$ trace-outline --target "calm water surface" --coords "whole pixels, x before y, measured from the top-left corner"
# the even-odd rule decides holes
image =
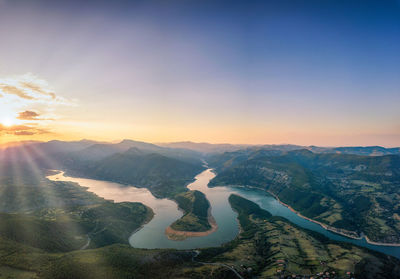
[[[140,202],[152,208],[155,214],[153,219],[130,237],[129,242],[133,247],[142,248],[168,248],[185,249],[200,248],[218,246],[235,238],[239,231],[238,226],[237,215],[231,208],[228,201],[228,197],[232,194],[237,194],[258,204],[262,208],[274,215],[281,216],[300,226],[320,233],[331,239],[351,243],[385,253],[400,258],[400,247],[384,246],[374,245],[367,243],[365,239],[358,240],[345,237],[326,230],[319,225],[303,218],[299,216],[281,204],[272,196],[262,190],[233,187],[220,187],[208,188],[208,183],[215,175],[210,168],[197,175],[194,182],[188,185],[189,189],[202,191],[207,197],[212,207],[212,213],[218,225],[218,230],[210,235],[202,237],[192,237],[182,241],[169,240],[164,233],[167,227],[182,216],[182,212],[178,210],[177,204],[173,201],[166,199],[157,199],[146,189],[122,185],[118,183],[81,178],[66,177],[63,172],[48,177],[49,179],[54,180],[75,182],[101,197],[119,202],[127,201],[132,202]]]

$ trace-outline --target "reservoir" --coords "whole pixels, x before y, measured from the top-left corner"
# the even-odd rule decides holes
[[[129,237],[129,242],[133,247],[150,249],[161,248],[189,249],[219,246],[235,238],[239,232],[237,215],[232,209],[228,201],[228,197],[232,194],[237,194],[256,203],[263,209],[268,211],[273,215],[281,216],[301,227],[318,232],[331,239],[351,243],[400,258],[400,246],[387,246],[370,244],[364,239],[353,239],[332,232],[325,229],[320,225],[303,218],[288,208],[277,201],[274,197],[262,190],[237,187],[232,187],[224,186],[209,188],[208,183],[215,175],[210,168],[197,175],[194,182],[190,183],[187,187],[192,190],[198,190],[204,193],[210,202],[212,208],[211,212],[217,222],[218,230],[204,237],[190,237],[184,240],[178,241],[168,239],[165,233],[165,229],[171,224],[182,216],[182,212],[178,210],[177,204],[173,201],[166,199],[157,199],[145,188],[141,188],[105,181],[91,179],[70,177],[65,176],[63,172],[46,177],[51,180],[75,182],[101,197],[116,202],[140,202],[152,208],[155,214],[154,218]]]

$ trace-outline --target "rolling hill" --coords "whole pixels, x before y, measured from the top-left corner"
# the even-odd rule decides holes
[[[289,205],[304,215],[330,226],[344,230],[357,232],[355,235],[366,234],[369,239],[377,242],[400,243],[400,190],[399,186],[400,176],[400,157],[396,155],[374,156],[364,156],[347,154],[317,153],[304,149],[279,154],[269,155],[261,152],[249,153],[241,153],[217,155],[210,163],[217,171],[217,176],[211,181],[210,185],[241,185],[254,186],[268,191],[275,195],[283,202]]]

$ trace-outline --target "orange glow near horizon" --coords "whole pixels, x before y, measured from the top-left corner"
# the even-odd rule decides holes
[[[108,123],[104,122],[90,123],[81,122],[69,123],[60,123],[52,127],[51,125],[52,132],[32,135],[2,135],[0,138],[0,144],[17,141],[40,141],[59,140],[72,141],[84,139],[89,139],[98,141],[115,142],[125,139],[129,139],[154,143],[186,141],[216,143],[245,144],[289,144],[327,146],[340,146],[377,145],[377,142],[386,147],[396,147],[395,140],[390,141],[392,137],[378,134],[370,134],[366,135],[361,133],[356,134],[349,131],[340,135],[334,132],[327,134],[321,132],[303,131],[287,132],[272,128],[272,129],[257,127],[251,125],[238,127],[234,125],[229,126],[225,125],[223,129],[216,125],[191,127],[187,126],[160,126],[136,127],[135,125],[124,123]],[[388,137],[389,141],[385,142]]]
[[[5,41],[0,46],[0,143],[18,141],[79,140],[85,138],[101,141],[114,141],[128,138],[148,142],[168,142],[183,141],[242,144],[288,144],[330,146],[359,146],[376,145],[391,147],[400,145],[400,66],[399,7],[393,3],[385,3],[378,11],[373,4],[370,11],[366,8],[330,1],[314,7],[297,3],[280,5],[277,1],[262,1],[254,5],[225,5],[209,3],[203,6],[202,1],[162,1],[162,5],[144,1],[124,1],[124,6],[118,1],[90,1],[83,6],[74,1],[0,1],[0,30]],[[348,13],[341,12],[348,8]]]
[[[53,139],[70,141],[85,139],[113,142],[124,139],[131,139],[154,143],[184,141],[241,144],[288,144],[330,146],[380,145],[388,147],[398,146],[399,135],[389,133],[396,128],[389,123],[373,129],[364,123],[346,123],[342,121],[338,123],[322,117],[318,119],[297,119],[291,116],[282,117],[278,119],[264,119],[247,114],[243,116],[235,115],[230,119],[223,115],[219,116],[210,110],[210,115],[204,114],[191,116],[189,111],[177,106],[175,110],[163,110],[157,107],[151,111],[141,110],[125,111],[115,107],[108,107],[106,115],[96,107],[92,107],[82,103],[77,105],[61,104],[46,101],[38,106],[35,102],[16,102],[13,96],[6,102],[1,103],[0,117],[5,120],[0,125],[1,131],[0,144],[17,141],[48,141]],[[9,98],[5,95],[3,99]]]

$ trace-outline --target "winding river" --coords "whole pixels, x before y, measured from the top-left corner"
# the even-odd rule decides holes
[[[195,181],[187,186],[190,190],[198,190],[204,193],[210,202],[212,208],[211,212],[215,219],[218,225],[218,230],[204,237],[190,237],[184,240],[178,241],[168,239],[165,234],[165,230],[169,225],[182,216],[182,212],[178,210],[177,204],[173,201],[166,199],[157,199],[146,189],[123,185],[116,183],[91,179],[70,177],[65,176],[63,172],[46,177],[51,180],[75,182],[101,197],[118,202],[128,201],[131,202],[140,202],[152,208],[155,214],[154,218],[139,230],[132,234],[129,240],[131,246],[139,248],[164,248],[187,249],[200,248],[218,246],[235,238],[239,232],[237,215],[232,209],[228,201],[228,197],[232,194],[237,194],[256,203],[262,208],[268,211],[273,215],[281,216],[300,226],[320,233],[331,239],[351,243],[400,258],[400,247],[396,246],[387,246],[370,244],[364,238],[360,239],[352,239],[329,231],[317,224],[301,217],[277,201],[274,197],[262,190],[237,187],[232,187],[224,186],[209,188],[208,183],[215,175],[210,168],[196,176]]]

